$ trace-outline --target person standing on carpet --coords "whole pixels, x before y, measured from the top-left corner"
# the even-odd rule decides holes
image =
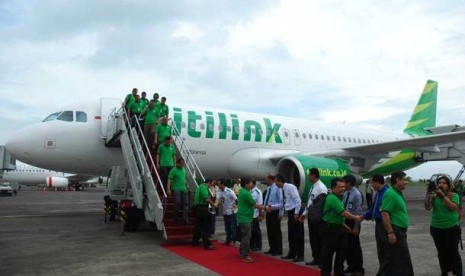
[[[263,219],[263,215],[261,210],[254,208],[253,221],[251,239],[251,250],[254,251],[261,251],[262,249],[262,235],[260,227],[260,223]],[[256,181],[252,179],[252,185],[251,194],[254,199],[256,204],[261,205],[263,205],[263,195],[261,191],[256,185]]]
[[[239,190],[238,199],[238,206],[237,219],[241,234],[240,254],[243,262],[251,263],[255,260],[251,258],[249,254],[250,250],[250,246],[251,232],[253,219],[254,207],[262,209],[263,207],[257,204],[253,198],[250,192],[253,182],[243,178],[242,184],[241,182],[242,189]]]
[[[218,206],[223,205],[223,214],[226,236],[226,244],[231,246],[235,244],[236,238],[237,215],[235,211],[236,211],[237,207],[236,203],[237,201],[237,197],[233,190],[225,186],[224,180],[219,180],[218,183],[219,191],[218,189],[216,200],[216,205]]]
[[[266,211],[266,224],[269,247],[269,250],[264,253],[269,254],[273,256],[278,256],[282,254],[282,241],[281,220],[284,212],[283,205],[283,194],[281,189],[279,189],[275,183],[275,178],[272,174],[268,174],[265,180],[268,187],[266,193],[264,204]]]
[[[301,201],[297,187],[293,184],[289,183],[285,183],[282,175],[277,174],[275,178],[276,185],[280,188],[282,188],[284,201],[284,208],[287,212],[288,218],[288,233],[289,251],[286,256],[280,257],[283,259],[291,259],[295,262],[302,262],[304,259],[304,226],[300,219]]]
[[[195,228],[193,237],[192,242],[192,246],[198,246],[200,237],[202,237],[204,248],[208,250],[216,249],[212,245],[209,236],[209,219],[208,221],[209,212],[208,214],[209,205],[215,206],[215,203],[211,201],[209,191],[208,189],[211,184],[212,180],[206,180],[205,183],[200,184],[196,189],[194,195],[194,209],[196,220]]]

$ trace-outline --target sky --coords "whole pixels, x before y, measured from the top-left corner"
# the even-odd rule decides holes
[[[431,79],[439,82],[437,125],[462,124],[465,120],[465,79],[463,75],[465,67],[465,1],[356,1],[273,1],[269,0],[199,1],[93,1],[1,0],[0,6],[0,145],[6,141],[10,133],[19,127],[38,122],[51,113],[70,103],[107,97],[123,98],[135,86],[151,95],[156,92],[168,98],[168,104],[180,103],[313,119],[331,124],[338,123],[401,132],[409,118],[426,81]],[[461,166],[454,162],[434,163],[421,166],[413,171],[413,177],[426,177],[439,170],[455,174]]]

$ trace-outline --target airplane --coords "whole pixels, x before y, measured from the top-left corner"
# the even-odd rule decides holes
[[[76,189],[80,189],[84,186],[88,186],[95,185],[104,180],[101,177],[77,175],[44,169],[23,164],[24,165],[17,165],[15,170],[5,171],[2,178],[0,180],[4,183],[14,183],[18,185],[24,185],[29,186],[42,185],[48,188],[67,188],[72,186]]]
[[[296,184],[305,201],[310,185],[307,175],[309,168],[315,167],[319,168],[322,181],[328,186],[331,178],[351,173],[361,178],[366,178],[376,173],[387,175],[396,170],[407,170],[423,163],[419,156],[423,152],[438,152],[438,144],[465,140],[465,131],[432,134],[428,129],[436,126],[436,113],[438,82],[428,80],[411,117],[402,134],[389,131],[357,128],[343,125],[333,126],[324,123],[288,117],[179,105],[170,108],[170,114],[173,123],[189,146],[194,157],[204,176],[228,178],[242,177],[262,179],[269,173],[280,173],[290,182]],[[73,104],[48,116],[41,122],[23,128],[10,137],[6,144],[7,150],[18,160],[50,169],[88,175],[106,175],[113,166],[124,164],[121,148],[110,148],[105,146],[105,140],[109,113],[121,107],[121,99],[102,98],[99,102]]]

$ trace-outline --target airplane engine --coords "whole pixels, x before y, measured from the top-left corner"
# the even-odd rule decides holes
[[[339,159],[333,159],[321,157],[302,155],[298,155],[296,156],[292,156],[281,159],[277,165],[277,172],[283,176],[286,182],[292,183],[297,186],[303,202],[306,202],[308,198],[308,193],[311,186],[308,176],[309,169],[313,167],[318,168],[320,173],[320,179],[329,189],[330,187],[331,179],[335,177],[343,177],[344,175],[351,174],[350,170],[346,161]],[[360,176],[356,176],[357,180],[362,178]]]
[[[65,188],[69,186],[69,181],[67,178],[59,177],[47,177],[46,180],[46,186],[52,188]]]

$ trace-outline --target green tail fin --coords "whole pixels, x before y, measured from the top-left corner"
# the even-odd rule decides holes
[[[424,129],[424,128],[436,126],[436,118],[437,98],[437,94],[438,84],[436,81],[428,80],[421,95],[419,100],[407,125],[404,130],[404,133],[409,134],[415,136],[425,136],[431,134]]]

